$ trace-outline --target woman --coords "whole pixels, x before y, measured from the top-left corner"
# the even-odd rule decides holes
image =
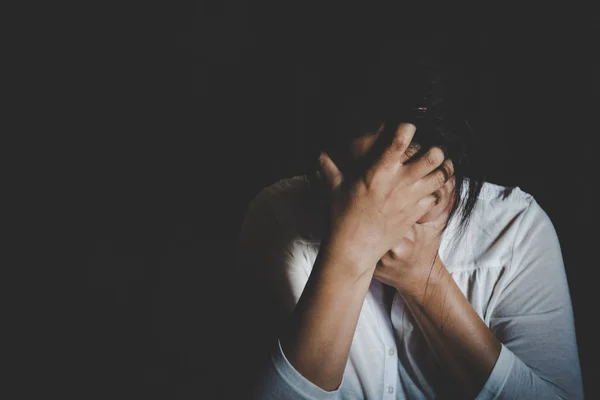
[[[437,58],[425,57],[414,49],[431,47],[420,44],[370,55],[364,69],[354,61],[336,65],[320,93],[323,110],[318,146],[322,151],[314,174],[282,180],[261,191],[248,208],[240,236],[240,275],[249,294],[244,299],[262,298],[246,312],[248,320],[240,334],[251,339],[257,355],[269,353],[250,375],[250,397],[274,399],[386,399],[405,398],[514,399],[583,398],[582,385],[570,297],[559,244],[551,221],[533,197],[517,188],[510,189],[482,181],[475,166],[469,129],[462,117],[461,102],[448,78],[453,70],[443,55]]]

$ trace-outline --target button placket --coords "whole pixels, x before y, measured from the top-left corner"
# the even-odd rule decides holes
[[[383,313],[378,312],[376,316],[380,330],[383,348],[383,373],[382,400],[394,400],[396,399],[398,376],[398,361],[396,345],[396,340],[392,323],[385,303],[379,303],[382,307],[379,309],[387,311]],[[397,294],[396,292],[392,304],[396,301]]]
[[[384,365],[384,389],[383,396],[384,400],[391,400],[396,398],[395,394],[396,390],[397,377],[398,373],[398,360],[394,334],[393,333],[393,326],[390,319],[386,321],[391,330],[392,334],[388,336],[383,340],[387,350]]]

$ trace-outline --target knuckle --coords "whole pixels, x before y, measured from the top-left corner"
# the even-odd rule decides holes
[[[415,125],[411,123],[401,123],[398,128],[397,133],[406,134],[411,137],[415,134],[416,130],[417,129]]]
[[[406,147],[406,138],[402,135],[396,134],[392,140],[392,141],[390,145],[390,150],[393,151],[400,151]]]
[[[432,147],[428,152],[426,157],[425,158],[426,161],[429,166],[437,166],[441,164],[444,160],[445,156],[444,157],[444,152],[438,147]]]
[[[454,173],[454,166],[451,160],[450,159],[446,159],[442,166],[443,169],[446,175],[446,179],[449,179]]]
[[[365,185],[367,189],[372,190],[378,186],[379,184],[380,179],[379,175],[376,170],[368,170],[363,176],[363,180]]]
[[[425,197],[421,203],[421,204],[424,208],[428,208],[434,201],[435,203],[435,197],[434,193],[431,193],[431,194]]]
[[[370,179],[366,176],[363,176],[357,181],[358,185],[357,185],[360,191],[360,194],[364,195],[368,195],[374,191],[372,180]]]
[[[367,174],[363,176],[363,181],[366,191],[377,198],[387,197],[389,190],[385,177],[382,176],[381,171],[375,171]]]
[[[420,148],[420,145],[416,143],[411,143],[408,147],[405,152],[405,154],[408,159],[410,159],[415,156],[418,152]]]
[[[435,182],[437,187],[441,187],[442,186],[446,183],[447,179],[447,177],[446,173],[443,169],[439,169],[435,174]]]
[[[438,190],[439,191],[436,191],[432,194],[431,199],[432,205],[438,205],[442,198],[442,193]]]

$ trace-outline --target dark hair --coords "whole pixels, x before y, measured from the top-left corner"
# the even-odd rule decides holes
[[[433,146],[442,146],[454,164],[456,181],[455,199],[449,220],[458,213],[460,217],[460,228],[465,229],[475,205],[484,180],[480,167],[475,160],[478,155],[475,137],[465,117],[464,103],[465,64],[455,61],[455,54],[452,48],[442,41],[430,39],[395,41],[382,46],[366,48],[362,51],[353,50],[344,54],[337,53],[328,61],[322,59],[319,68],[320,82],[318,92],[308,100],[307,107],[311,110],[308,137],[308,153],[311,163],[307,174],[314,183],[315,162],[320,151],[325,151],[335,157],[336,151],[342,143],[384,127],[383,135],[389,137],[401,122],[412,122],[417,128],[413,141],[420,144],[422,152]]]

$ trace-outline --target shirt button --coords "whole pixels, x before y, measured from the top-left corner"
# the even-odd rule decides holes
[[[387,391],[387,392],[391,394],[392,393],[394,392],[394,388],[392,386],[388,386]]]
[[[394,356],[395,354],[395,350],[392,348],[390,348],[388,352],[389,356]]]

